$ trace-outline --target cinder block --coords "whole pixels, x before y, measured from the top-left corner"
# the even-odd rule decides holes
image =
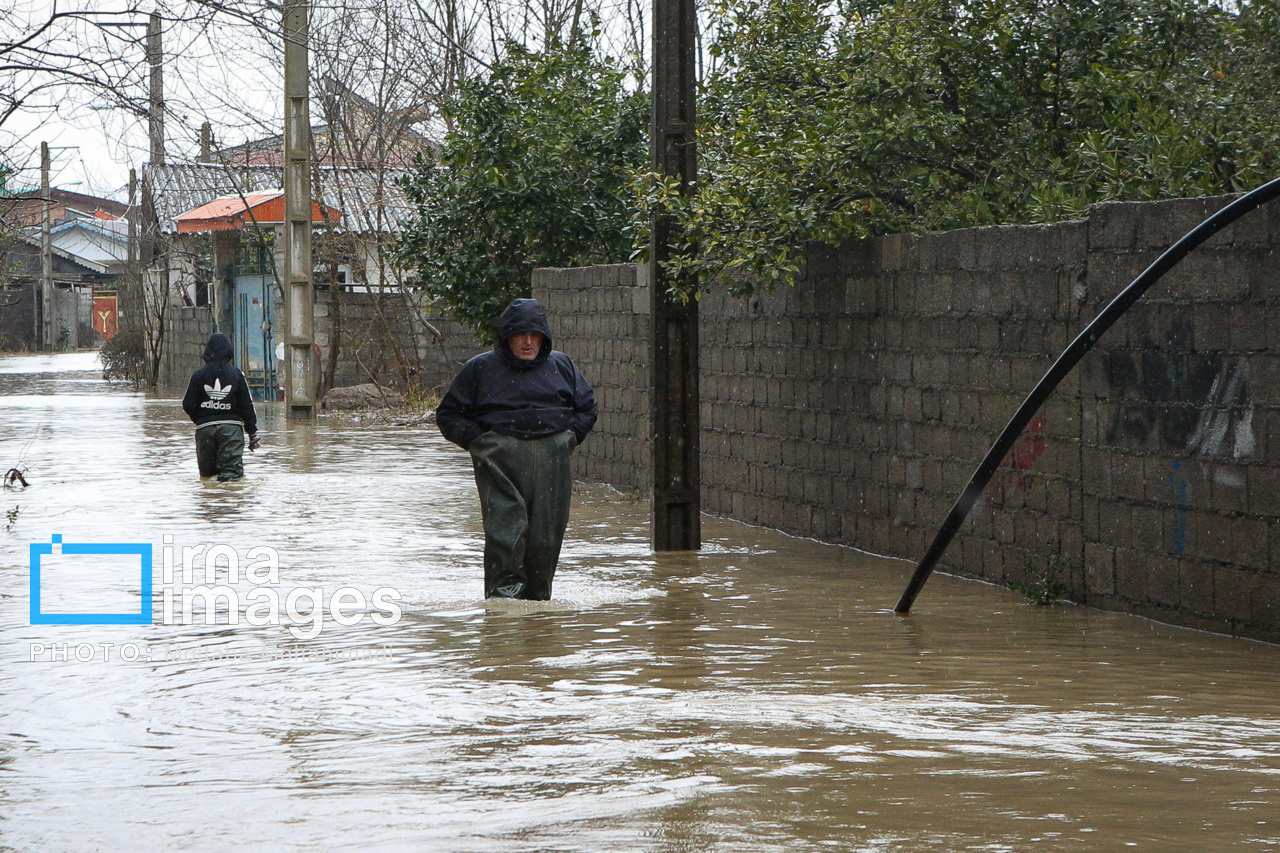
[[[1115,553],[1115,579],[1117,595],[1132,602],[1145,602],[1148,598],[1148,578],[1145,554],[1129,549],[1117,549]]]
[[[1234,565],[1261,570],[1269,568],[1268,553],[1268,519],[1243,516],[1236,516],[1229,519],[1228,528],[1231,545],[1231,560]]]
[[[1086,512],[1084,520],[1085,536],[1113,547],[1130,547],[1132,540],[1132,522],[1129,505],[1113,500],[1096,500],[1096,522],[1089,511],[1091,499],[1087,497],[1085,501]],[[1095,525],[1096,532],[1090,533],[1090,528]]]
[[[1148,554],[1145,560],[1147,600],[1157,605],[1172,608],[1180,606],[1181,599],[1180,580],[1180,561],[1168,557]]]
[[[1250,299],[1271,302],[1280,297],[1280,247],[1280,241],[1269,247],[1250,251],[1245,260],[1247,271]]]
[[[878,253],[878,265],[880,269],[889,272],[895,272],[902,268],[902,250],[904,237],[900,233],[877,238],[875,242]]]
[[[1280,578],[1272,574],[1258,576],[1251,590],[1251,599],[1250,622],[1253,629],[1260,632],[1268,632],[1273,636],[1280,631]]]
[[[1088,218],[1088,244],[1091,251],[1129,249],[1134,246],[1137,232],[1137,205],[1121,202],[1095,205],[1090,211]]]
[[[1219,566],[1214,569],[1214,600],[1213,615],[1236,622],[1247,622],[1251,619],[1253,611],[1253,595],[1263,588],[1262,580],[1256,573],[1228,566]]]
[[[1225,564],[1233,562],[1236,547],[1231,540],[1232,531],[1229,519],[1216,513],[1194,509],[1186,511],[1187,525],[1187,553],[1192,556]]]
[[[1214,608],[1214,568],[1201,562],[1179,558],[1176,562],[1179,574],[1179,597],[1178,606],[1193,613],[1202,614],[1211,614]]]

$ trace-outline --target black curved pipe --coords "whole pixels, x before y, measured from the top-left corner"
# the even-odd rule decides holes
[[[1156,282],[1194,249],[1225,227],[1280,195],[1280,177],[1238,198],[1207,219],[1170,247],[1111,301],[1095,319],[1071,342],[1019,407],[978,467],[935,536],[894,609],[894,613],[907,614],[925,583],[1011,447],[1043,403],[1065,377],[1113,324]]]

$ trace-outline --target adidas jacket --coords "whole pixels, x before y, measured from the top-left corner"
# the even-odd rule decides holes
[[[242,424],[246,433],[253,435],[257,430],[256,414],[246,380],[241,371],[231,363],[232,349],[231,341],[225,334],[214,334],[210,339],[204,352],[205,366],[193,374],[183,400],[183,408],[198,428],[218,424]]]

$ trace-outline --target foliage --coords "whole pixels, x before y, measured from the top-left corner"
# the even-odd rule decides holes
[[[529,295],[533,268],[625,261],[630,252],[630,174],[646,161],[648,101],[641,93],[626,91],[624,75],[599,58],[581,41],[535,53],[512,43],[486,76],[465,83],[446,111],[453,125],[439,152],[439,164],[420,160],[403,186],[418,210],[396,249],[402,267],[416,269],[421,287],[453,315],[487,337],[493,335],[496,318],[511,299]]]
[[[11,531],[16,524],[22,510],[21,505],[15,505],[14,507],[5,511],[6,523],[6,531]]]
[[[148,365],[146,341],[147,334],[144,329],[130,325],[122,325],[115,335],[100,348],[99,358],[103,366],[103,379],[109,381],[130,381],[136,386],[142,385],[148,378]]]
[[[1026,581],[1014,581],[1007,583],[1010,589],[1023,595],[1035,606],[1048,606],[1064,599],[1071,589],[1063,579],[1066,569],[1066,565],[1060,556],[1054,556],[1044,568],[1039,568],[1029,559],[1026,565]]]
[[[1192,196],[1241,191],[1275,176],[1280,139],[1280,18],[1276,0],[1242,2],[1236,14],[1206,0],[836,0],[720,0],[718,35],[710,50],[716,64],[700,94],[700,184],[696,196],[681,199],[673,184],[643,180],[638,223],[659,212],[673,216],[683,232],[683,254],[672,266],[701,276],[703,287],[719,282],[738,292],[793,279],[805,241],[840,242],[851,237],[994,224],[1042,222],[1076,217],[1099,201]]]

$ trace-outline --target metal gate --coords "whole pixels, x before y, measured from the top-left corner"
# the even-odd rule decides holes
[[[267,275],[238,275],[235,279],[235,320],[234,339],[236,343],[236,362],[245,375],[254,401],[277,400],[278,390],[273,335],[274,313],[274,289],[272,277]]]

